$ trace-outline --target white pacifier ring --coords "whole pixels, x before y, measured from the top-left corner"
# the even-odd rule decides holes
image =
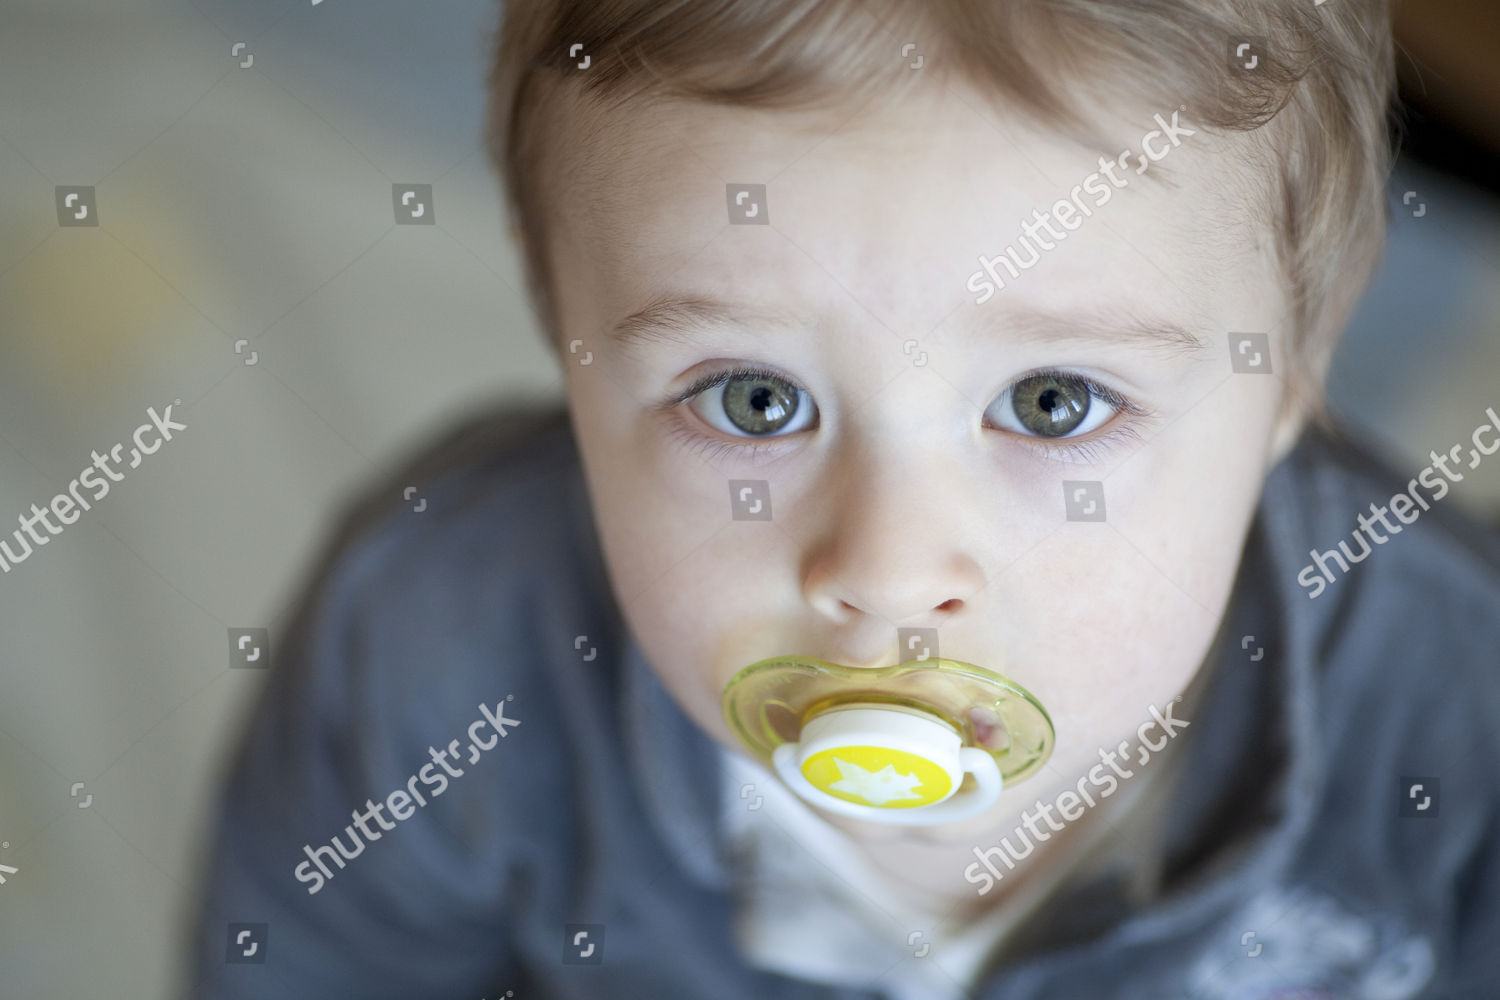
[[[806,802],[839,814],[892,825],[921,826],[957,821],[982,812],[996,801],[1002,790],[1026,780],[1043,766],[1053,749],[1054,731],[1048,714],[1035,697],[1010,678],[970,663],[935,656],[879,668],[853,668],[797,654],[763,659],[744,668],[727,682],[722,699],[725,720],[736,739]]]
[[[926,826],[956,821],[979,814],[995,802],[1004,785],[995,759],[986,750],[962,746],[958,733],[937,719],[875,707],[837,709],[809,720],[799,741],[783,743],[773,751],[772,764],[783,781],[808,803],[847,816],[893,825]],[[973,774],[976,784],[961,791],[965,774]]]

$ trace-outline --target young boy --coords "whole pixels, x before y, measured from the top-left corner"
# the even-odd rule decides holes
[[[1381,250],[1393,47],[1379,2],[1090,2],[537,2],[508,4],[493,75],[491,137],[519,227],[538,314],[566,374],[567,410],[484,423],[434,455],[423,510],[367,509],[301,599],[226,789],[199,927],[196,997],[890,997],[1408,998],[1493,996],[1500,972],[1499,545],[1443,505],[1432,481],[1386,471],[1336,435],[1318,397],[1333,345]],[[817,779],[815,747],[857,708],[870,712],[832,736],[838,781]],[[1475,463],[1500,434],[1487,400],[1476,402]],[[1381,539],[1356,559],[1354,522]]]

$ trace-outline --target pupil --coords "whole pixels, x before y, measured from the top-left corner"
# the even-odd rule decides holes
[[[752,393],[750,401],[752,406],[759,411],[765,411],[770,404],[770,399],[771,393],[769,389],[762,387],[757,389]]]
[[[1050,413],[1056,409],[1060,404],[1058,390],[1050,388],[1043,391],[1038,398],[1039,406],[1044,410]]]

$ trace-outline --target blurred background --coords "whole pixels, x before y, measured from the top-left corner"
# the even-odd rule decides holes
[[[0,948],[0,997],[179,996],[179,936],[190,917],[209,804],[241,717],[265,681],[263,670],[230,668],[230,632],[276,622],[344,505],[457,419],[516,396],[563,399],[561,377],[530,320],[499,187],[480,145],[484,74],[499,9],[494,0],[446,0],[440,5],[379,0],[0,0],[0,529],[62,490],[100,452],[125,442],[153,406],[185,426],[63,532],[0,578]],[[1433,2],[1398,15],[1409,144],[1390,187],[1391,237],[1387,256],[1338,353],[1330,386],[1334,408],[1400,470],[1414,476],[1433,451],[1468,439],[1489,405],[1500,409],[1500,137],[1497,16],[1487,4]],[[1446,502],[1500,524],[1500,460],[1470,472]],[[424,224],[395,225],[396,184],[431,185]],[[60,187],[92,188],[67,209],[88,205],[94,225],[61,225]]]

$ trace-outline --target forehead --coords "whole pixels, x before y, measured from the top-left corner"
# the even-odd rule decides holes
[[[1242,281],[1248,272],[1269,273],[1269,232],[1252,208],[1242,142],[1212,137],[1202,128],[1175,147],[1159,136],[1152,143],[1171,150],[1143,174],[1135,173],[1144,135],[1157,128],[1154,112],[1170,121],[1173,108],[1114,109],[1095,116],[1096,148],[958,88],[942,86],[822,111],[755,110],[676,100],[583,115],[563,164],[568,190],[551,208],[556,228],[554,272],[582,282],[600,307],[591,323],[617,319],[661,292],[716,295],[743,302],[796,302],[814,313],[857,312],[893,329],[928,331],[968,309],[983,313],[1066,311],[1083,303],[1098,307],[1128,291],[1134,310],[1191,314],[1224,283]],[[983,256],[995,258],[1011,246],[1026,261],[1036,248],[1040,260],[1011,280],[999,296],[980,306],[966,283]],[[765,226],[731,222],[728,186],[765,184]],[[1092,214],[1072,213],[1069,228],[1037,221],[1068,200],[1087,206]],[[1113,183],[1102,176],[1100,156],[1133,151]],[[1097,192],[1106,187],[1110,200],[1099,206]],[[1092,195],[1082,189],[1097,174]]]

